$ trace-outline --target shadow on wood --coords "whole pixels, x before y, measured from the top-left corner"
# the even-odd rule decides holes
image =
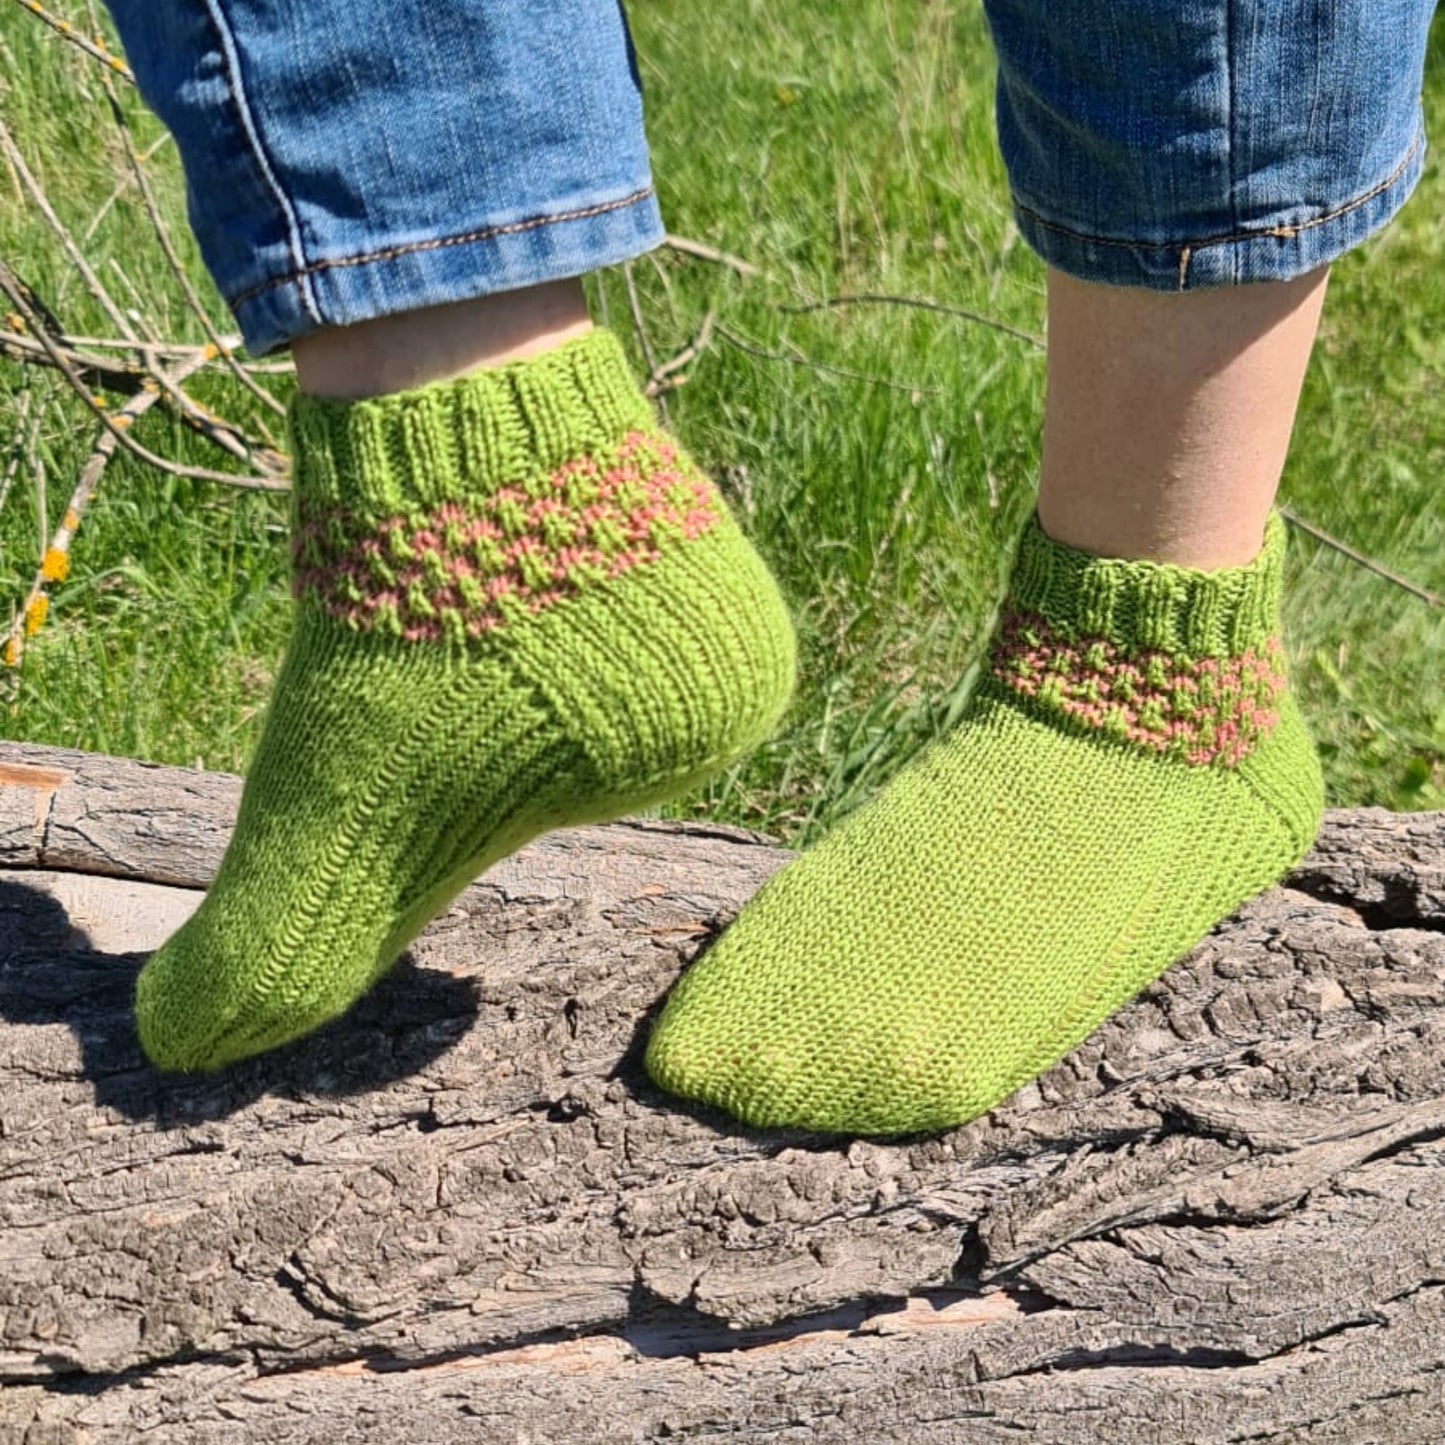
[[[143,1065],[128,1013],[133,978],[146,953],[190,911],[219,859],[239,795],[236,780],[28,746],[0,747],[0,1440],[214,1442],[770,1440],[940,1442],[1418,1442],[1440,1438],[1445,1390],[1445,814],[1336,813],[1290,883],[1247,906],[1060,1064],[984,1118],[943,1136],[883,1142],[751,1130],[681,1106],[649,1086],[638,1064],[647,1021],[673,979],[787,855],[742,830],[633,821],[540,839],[471,886],[367,1000],[315,1038],[210,1076],[171,1080]]]
[[[94,1104],[127,1119],[155,1121],[166,1126],[226,1117],[251,1106],[268,1089],[337,1097],[371,1090],[419,1074],[447,1049],[477,1015],[476,991],[473,979],[418,967],[408,954],[347,1017],[313,1035],[310,1048],[302,1042],[277,1051],[265,1064],[236,1065],[201,1079],[159,1073],[145,1064],[130,1011],[134,981],[147,952],[100,952],[51,892],[27,886],[22,873],[0,873],[0,959],[0,1022],[10,1025],[66,1023],[79,1047],[79,1074],[94,1084]],[[9,1069],[26,1067],[26,1035],[6,1030]]]

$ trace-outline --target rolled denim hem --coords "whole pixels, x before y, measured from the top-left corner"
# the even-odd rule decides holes
[[[389,5],[382,0],[107,0],[142,94],[174,133],[187,180],[189,214],[207,269],[236,316],[249,350],[263,355],[311,331],[570,277],[645,252],[663,238],[643,125],[640,79],[620,0],[448,0],[438,5]]]
[[[1048,265],[1083,281],[1161,291],[1183,291],[1295,279],[1331,262],[1382,229],[1406,202],[1421,177],[1426,148],[1425,132],[1421,126],[1404,156],[1379,182],[1317,216],[1261,223],[1224,235],[1183,238],[1159,242],[1089,235],[1045,217],[1014,195],[1013,212],[1023,239]]]
[[[251,354],[261,356],[323,326],[345,326],[387,315],[573,277],[639,256],[661,244],[666,234],[654,190],[649,186],[616,200],[602,201],[549,215],[476,226],[451,234],[422,238],[361,253],[314,261],[227,298]]]

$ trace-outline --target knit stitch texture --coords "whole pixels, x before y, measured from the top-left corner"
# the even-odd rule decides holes
[[[927,747],[815,848],[774,875],[674,990],[650,1035],[645,1067],[663,1089],[719,1107],[749,1123],[865,1135],[905,1134],[957,1126],[990,1109],[1060,1058],[1244,901],[1281,877],[1311,845],[1324,802],[1317,758],[1288,687],[1277,619],[1285,530],[1272,515],[1260,557],[1247,566],[1209,572],[1090,556],[1050,540],[1033,519],[1026,529],[982,679],[955,730]]]
[[[615,817],[686,791],[762,741],[777,725],[794,685],[794,633],[780,592],[713,485],[658,426],[614,336],[601,329],[537,358],[402,394],[352,404],[297,398],[290,417],[296,471],[292,507],[296,619],[223,863],[199,910],[149,961],[137,982],[136,1017],[146,1055],[167,1070],[209,1069],[297,1038],[345,1010],[471,878],[545,829]]]

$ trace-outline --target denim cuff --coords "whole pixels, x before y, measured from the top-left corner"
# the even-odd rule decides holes
[[[1319,268],[1376,232],[1399,209],[1420,176],[1424,153],[1421,83],[1436,0],[1270,0],[1247,4],[1218,0],[1126,0],[1059,6],[1055,0],[984,0],[999,63],[996,102],[999,139],[1021,235],[1048,264],[1085,281],[1170,291],[1289,280]]]
[[[224,0],[107,0],[143,95],[174,133],[187,180],[190,218],[206,265],[240,325],[249,352],[261,355],[312,331],[571,277],[642,254],[664,239],[642,120],[641,84],[620,0],[448,0],[445,5],[396,7],[383,0],[306,0],[306,4]]]
[[[1088,235],[1050,221],[1014,198],[1013,211],[1022,238],[1049,266],[1084,281],[1160,291],[1182,291],[1294,279],[1330,263],[1383,228],[1409,198],[1422,174],[1427,142],[1422,127],[1405,156],[1382,182],[1322,215],[1298,222],[1256,226],[1230,234],[1156,244]]]
[[[391,314],[574,277],[642,255],[661,244],[666,234],[655,195],[650,186],[626,196],[546,215],[422,239],[412,243],[311,263],[263,282],[227,300],[251,352],[258,355],[281,346],[321,324],[340,327]]]

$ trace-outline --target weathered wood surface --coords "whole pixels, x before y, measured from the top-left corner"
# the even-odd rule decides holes
[[[638,1064],[647,1019],[674,977],[786,855],[737,830],[640,822],[552,835],[474,883],[353,1015],[305,1043],[207,1078],[168,1080],[143,1066],[128,1017],[129,989],[146,952],[183,917],[218,860],[238,796],[235,780],[9,744],[0,748],[0,1441],[355,1442],[740,1440],[778,1442],[1171,1442],[1438,1442],[1445,1422],[1445,815],[1335,814],[1291,883],[1252,903],[1051,1072],[979,1122],[941,1137],[881,1143],[748,1130],[678,1105],[649,1086]]]

